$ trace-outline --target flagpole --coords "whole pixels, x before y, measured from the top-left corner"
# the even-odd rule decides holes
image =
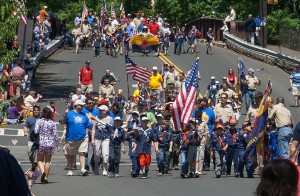
[[[129,88],[129,83],[128,74],[126,74],[127,76],[127,85],[128,97],[129,99],[129,93],[130,95]]]

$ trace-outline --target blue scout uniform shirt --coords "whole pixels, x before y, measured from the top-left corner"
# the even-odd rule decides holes
[[[88,125],[89,130],[92,130],[92,126],[93,126],[91,118],[93,116],[95,117],[100,115],[99,110],[100,109],[92,108],[92,110],[88,110],[88,109],[84,107],[82,110],[82,112],[86,114],[89,120],[89,127]]]
[[[217,133],[214,133],[212,140],[212,146],[214,151],[218,151],[220,153],[224,154],[225,152],[223,151],[223,147],[226,145],[227,139],[224,133],[220,136],[217,135]]]
[[[111,133],[110,142],[115,145],[120,145],[122,141],[123,143],[125,139],[125,131],[120,127],[111,126]]]
[[[72,110],[68,112],[66,116],[66,122],[65,120],[66,126],[66,141],[77,141],[83,139],[86,135],[86,128],[88,127],[89,123],[89,121],[86,115],[82,112],[77,113],[73,110]]]
[[[163,149],[168,150],[170,146],[170,142],[173,141],[173,137],[172,133],[167,130],[165,131],[160,131],[157,136],[156,140],[158,143],[158,148],[159,148]]]
[[[94,47],[96,48],[100,48],[101,43],[101,39],[99,38],[97,39],[95,39],[94,42]]]
[[[294,72],[290,75],[290,79],[292,80],[292,86],[295,87],[300,87],[300,73]]]
[[[155,107],[156,107],[158,106],[153,106],[158,103],[159,105],[160,101],[159,99],[155,100],[151,99],[149,105],[150,103],[150,112],[151,110],[154,114],[155,112]]]
[[[196,113],[198,109],[202,110],[203,114],[202,115],[202,119],[206,122],[208,127],[209,133],[211,135],[213,131],[213,125],[215,121],[215,116],[214,111],[210,108],[208,108],[204,109],[200,107],[195,109],[192,115],[192,118],[195,118],[196,117]]]
[[[239,141],[238,148],[242,150],[245,150],[249,141],[250,141],[251,135],[251,133],[245,132],[244,133],[242,129],[240,132],[240,137]]]
[[[127,127],[128,131],[131,131],[137,127],[141,127],[141,123],[139,118],[138,117],[135,121],[131,116],[128,122]]]
[[[198,138],[199,137],[195,138],[195,134],[196,130],[191,130],[188,135],[189,145],[190,146],[200,146],[200,141],[198,139]],[[196,140],[193,140],[194,139]]]
[[[123,31],[119,31],[121,32],[118,32],[117,36],[117,40],[118,42],[122,42],[125,35]]]
[[[132,150],[136,144],[136,139],[135,141],[136,133],[132,133],[134,134],[127,135],[125,138],[126,142],[127,140],[128,142],[129,149],[128,156],[132,157],[130,156],[137,156],[137,152],[136,150],[133,154]]]
[[[120,99],[117,95],[115,99],[114,98],[114,103],[118,103],[120,107],[120,109],[123,109],[126,102],[126,100],[124,96],[120,96],[122,97]]]
[[[120,111],[120,110],[116,112],[118,113],[116,113],[112,111],[109,111],[111,112],[107,115],[109,116],[113,119],[117,116],[119,116],[122,120],[122,116]]]
[[[177,145],[180,145],[180,150],[187,150],[188,148],[188,144],[187,144],[189,140],[188,134],[189,136],[189,131],[185,131],[187,132],[181,132],[177,137],[176,141]]]
[[[162,129],[162,125],[158,123],[156,123],[152,125],[152,132],[155,138],[157,139],[159,133],[161,133]]]
[[[151,128],[147,128],[145,131],[142,127],[141,129],[137,131],[135,139],[136,139],[137,145],[137,149],[136,147],[137,154],[151,154],[151,142],[154,141],[155,137],[154,139],[153,134]]]
[[[240,139],[240,133],[238,129],[236,128],[232,129],[230,129],[225,132],[225,134],[227,138],[227,144],[232,147],[237,147]]]

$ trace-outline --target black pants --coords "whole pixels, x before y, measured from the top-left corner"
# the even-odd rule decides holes
[[[96,57],[100,55],[100,47],[95,47],[95,55]]]
[[[180,54],[181,48],[181,43],[175,43],[174,50],[174,54]]]
[[[211,161],[210,154],[210,149],[211,145],[209,144],[211,143],[209,140],[205,146],[204,156],[203,167],[205,169],[209,169],[210,167],[210,159]],[[210,138],[212,138],[211,136]]]
[[[117,144],[110,143],[109,150],[109,166],[108,171],[113,173],[115,174],[119,174],[119,167],[121,156],[121,146],[119,145],[115,145]]]

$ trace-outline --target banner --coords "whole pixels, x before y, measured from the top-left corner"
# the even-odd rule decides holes
[[[131,37],[132,51],[135,52],[147,53],[151,51],[157,51],[158,46],[158,42],[159,42],[158,38],[153,36],[136,35]]]

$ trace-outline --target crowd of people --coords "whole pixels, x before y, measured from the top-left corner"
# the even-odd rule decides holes
[[[243,178],[245,168],[248,178],[253,178],[255,172],[260,173],[265,164],[271,161],[273,157],[285,159],[291,158],[295,162],[295,152],[299,139],[296,134],[289,153],[289,142],[293,134],[292,128],[296,127],[294,133],[299,135],[300,125],[295,126],[291,113],[285,105],[283,97],[278,97],[275,103],[270,97],[267,131],[264,138],[276,135],[275,140],[279,152],[273,154],[266,143],[257,151],[257,155],[249,156],[246,150],[251,137],[259,107],[264,94],[256,89],[261,83],[261,79],[256,76],[254,68],[249,68],[245,79],[248,87],[243,100],[238,91],[239,79],[231,68],[219,82],[213,75],[207,85],[206,93],[197,95],[194,111],[186,127],[182,130],[175,130],[171,112],[172,105],[178,94],[185,83],[186,73],[175,71],[174,65],[163,64],[160,72],[155,65],[152,69],[152,74],[147,83],[138,83],[132,96],[126,97],[121,89],[115,90],[117,80],[108,68],[99,85],[96,95],[93,80],[93,68],[87,60],[78,73],[78,86],[75,93],[71,93],[66,99],[66,106],[65,114],[59,117],[59,121],[65,128],[61,140],[58,139],[56,126],[54,122],[56,109],[53,102],[47,107],[41,108],[35,104],[42,96],[33,91],[28,91],[24,97],[20,93],[22,88],[29,90],[28,83],[23,87],[26,71],[22,67],[21,61],[9,71],[3,72],[8,78],[8,82],[14,86],[13,93],[18,97],[15,106],[12,100],[8,109],[10,115],[21,116],[26,119],[24,130],[24,135],[28,137],[28,157],[33,167],[26,172],[30,191],[38,176],[41,176],[41,183],[47,184],[51,163],[51,158],[60,148],[60,143],[67,160],[67,176],[72,176],[76,165],[76,155],[79,157],[81,175],[86,176],[90,174],[107,176],[111,178],[119,177],[121,154],[127,152],[132,164],[131,173],[132,177],[148,178],[152,150],[154,150],[156,160],[157,176],[166,176],[170,169],[179,170],[179,175],[183,178],[199,178],[204,171],[214,170],[216,177],[232,175]],[[174,54],[197,52],[197,46],[201,32],[194,27],[186,33],[185,28],[170,29],[167,19],[158,14],[156,18],[147,18],[141,13],[137,12],[135,17],[122,15],[118,21],[113,16],[107,20],[107,24],[102,29],[97,13],[89,13],[88,17],[82,19],[80,13],[76,18],[73,33],[77,52],[89,44],[95,49],[95,56],[99,57],[100,47],[105,47],[108,55],[124,54],[128,55],[130,48],[129,40],[131,36],[141,33],[150,34],[159,38],[161,46],[157,52],[161,51],[167,56],[171,38],[175,41]],[[211,53],[211,45],[214,40],[211,28],[207,31],[207,53]],[[241,110],[244,106],[246,110],[246,119],[240,123]],[[262,183],[257,190],[258,194],[266,191]],[[238,123],[242,125],[242,129],[238,129]],[[9,86],[5,94],[10,93]],[[92,154],[88,151],[92,146]],[[185,42],[189,43],[186,49]],[[211,169],[211,160],[214,166]]]

